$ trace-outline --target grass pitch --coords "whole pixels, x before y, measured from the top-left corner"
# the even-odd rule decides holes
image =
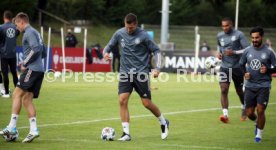
[[[266,112],[267,119],[262,143],[254,143],[254,123],[248,120],[244,122],[240,122],[240,106],[238,98],[232,85],[229,93],[230,105],[229,113],[230,115],[230,124],[224,124],[219,121],[219,117],[222,113],[220,107],[220,91],[217,81],[211,82],[202,80],[202,76],[195,76],[187,75],[184,80],[177,82],[180,78],[175,74],[166,74],[170,77],[167,82],[156,82],[156,80],[152,80],[152,95],[153,101],[161,110],[165,117],[170,120],[170,133],[167,140],[161,140],[160,135],[160,126],[158,120],[147,110],[141,104],[139,96],[134,92],[131,97],[129,102],[129,106],[131,118],[130,131],[133,140],[129,142],[112,141],[108,142],[100,140],[101,129],[107,126],[114,127],[116,134],[116,139],[120,137],[122,132],[119,116],[119,108],[117,92],[117,81],[111,82],[99,82],[92,79],[96,74],[90,74],[90,80],[85,80],[83,75],[74,76],[70,78],[59,78],[51,83],[46,75],[41,92],[40,98],[34,101],[37,111],[37,117],[40,133],[40,137],[31,143],[27,144],[20,143],[29,131],[29,124],[26,113],[23,107],[20,115],[17,127],[20,134],[19,139],[15,142],[10,143],[0,140],[0,150],[6,149],[10,150],[17,149],[34,149],[57,150],[64,149],[68,150],[105,149],[119,150],[123,149],[148,150],[204,149],[228,149],[241,150],[245,149],[252,150],[271,150],[276,148],[276,130],[275,126],[276,122],[276,94],[275,90],[276,84],[275,77],[272,86],[269,105]],[[6,99],[0,98],[0,128],[6,127],[10,119],[11,105],[11,99]],[[162,76],[164,81],[166,76]],[[211,75],[206,77],[210,79]]]

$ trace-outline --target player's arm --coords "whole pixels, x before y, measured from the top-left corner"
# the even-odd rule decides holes
[[[242,54],[241,58],[239,62],[240,68],[244,75],[246,72],[246,65],[247,61],[246,54],[247,56],[247,51],[246,51]]]
[[[154,54],[155,62],[155,67],[152,72],[154,77],[158,77],[160,73],[161,65],[161,55],[159,47],[151,40],[149,39],[147,39],[147,45],[149,50]]]
[[[114,34],[109,42],[105,47],[103,51],[104,59],[106,60],[110,60],[112,59],[109,54],[112,50],[113,49],[117,47],[118,45],[118,39],[117,32],[115,33]]]
[[[40,57],[40,52],[42,48],[42,44],[40,42],[41,39],[38,39],[36,35],[33,33],[34,34],[29,34],[26,36],[27,40],[29,43],[30,47],[30,51],[29,53],[23,61],[23,64],[21,64],[25,67],[29,64],[33,62]]]
[[[240,42],[242,48],[244,48],[239,50],[233,51],[233,54],[240,55],[243,53],[244,53],[245,49],[249,46],[250,46],[250,44],[244,34],[241,32],[240,37]]]
[[[263,65],[262,66],[260,70],[261,73],[267,73],[265,72],[270,73],[276,73],[276,57],[274,51],[271,51],[270,56],[271,63],[272,65],[271,66],[267,66]]]

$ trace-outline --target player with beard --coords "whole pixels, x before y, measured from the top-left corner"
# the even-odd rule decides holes
[[[263,131],[265,124],[266,119],[265,115],[265,111],[269,101],[269,96],[271,87],[271,83],[272,79],[271,74],[276,72],[276,62],[275,53],[269,49],[270,48],[263,43],[264,30],[260,27],[254,27],[250,32],[252,42],[252,46],[246,48],[243,54],[239,63],[244,74],[245,79],[249,81],[245,85],[245,95],[246,113],[249,119],[256,122],[255,137],[255,142],[261,142]],[[257,114],[254,113],[256,108]]]

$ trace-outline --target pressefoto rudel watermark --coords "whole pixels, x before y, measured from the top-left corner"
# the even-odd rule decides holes
[[[105,73],[101,72],[74,72],[70,69],[66,69],[61,72],[53,70],[49,70],[45,75],[44,79],[48,82],[54,82],[58,80],[62,82],[83,82],[94,83],[92,82],[100,83],[104,82],[111,83],[116,82],[120,80],[120,82],[124,82],[128,81],[133,82],[134,78],[135,78],[139,81],[144,82],[148,80],[148,79],[152,82],[158,82],[165,83],[171,80],[173,80],[180,83],[187,82],[214,82],[218,81],[227,82],[227,77],[228,75],[231,80],[232,76],[232,69],[229,69],[229,75],[223,72],[218,72],[213,69],[209,71],[203,73],[199,72],[196,74],[188,72],[186,69],[177,69],[177,71],[175,75],[164,72],[160,72],[159,76],[157,78],[153,78],[151,74],[152,73],[135,73],[134,71],[127,73],[119,73],[109,72]],[[177,76],[175,77],[171,78],[173,77],[171,76]],[[121,75],[121,80],[120,78]]]

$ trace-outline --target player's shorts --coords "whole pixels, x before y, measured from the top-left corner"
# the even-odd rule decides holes
[[[19,80],[17,84],[17,88],[18,87],[29,92],[32,92],[34,96],[32,97],[34,98],[38,98],[42,83],[44,76],[44,72],[40,72],[29,70],[31,69],[26,69],[20,76]]]
[[[118,94],[127,93],[132,93],[133,89],[133,87],[138,94],[142,98],[152,99],[151,98],[150,84],[149,75],[145,73],[146,74],[140,73],[142,74],[132,74],[122,73],[120,74],[119,85],[119,90]]]
[[[230,83],[233,78],[233,80],[236,88],[237,87],[242,87],[244,82],[244,79],[243,74],[240,68],[222,68],[221,66],[219,74],[219,82],[222,83]]]
[[[245,94],[244,96],[245,104],[246,108],[252,107],[256,107],[258,103],[259,104],[264,105],[266,109],[269,101],[270,89],[269,87],[257,88],[247,88],[246,86],[245,90]]]

